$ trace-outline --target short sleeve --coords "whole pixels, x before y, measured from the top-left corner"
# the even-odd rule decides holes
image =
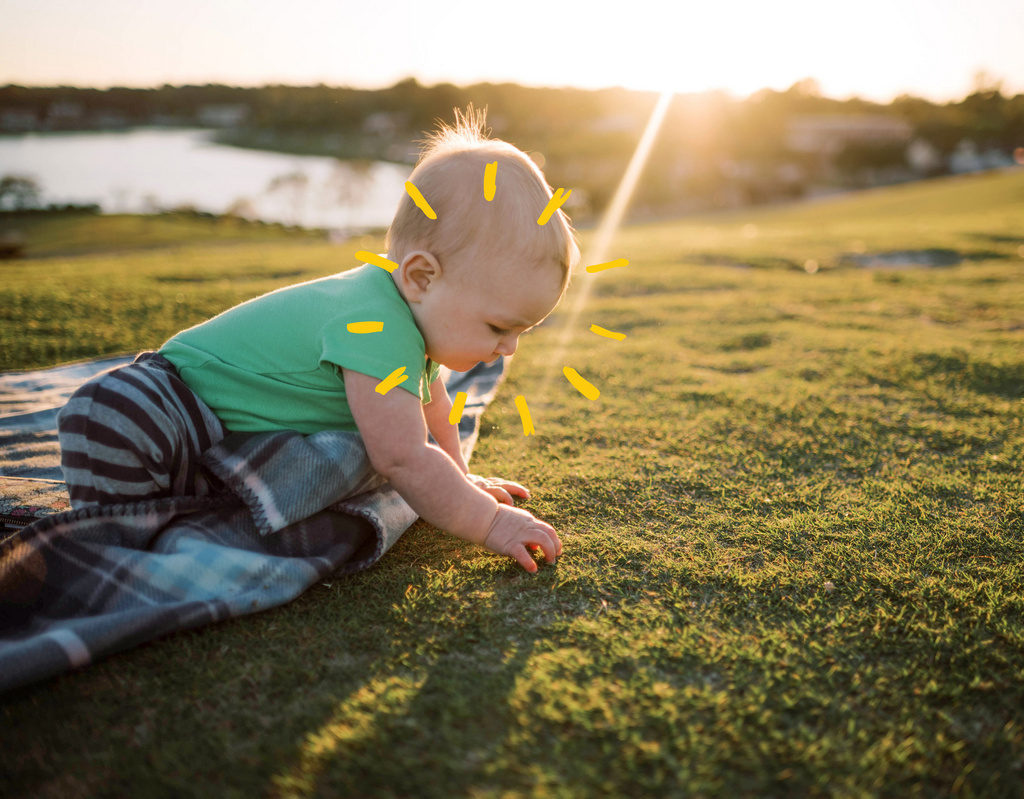
[[[398,294],[387,272],[379,270],[384,278],[371,273],[374,280],[369,281],[321,330],[319,343],[321,363],[328,363],[382,380],[399,370],[408,378],[397,385],[425,401],[429,401],[429,393],[424,395],[424,378],[427,367],[424,341],[407,306]],[[374,332],[360,332],[366,322],[379,322],[383,328]]]

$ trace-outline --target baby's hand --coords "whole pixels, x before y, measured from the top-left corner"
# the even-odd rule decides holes
[[[537,566],[526,547],[539,547],[543,550],[548,562],[554,562],[562,550],[561,542],[553,528],[522,509],[499,505],[497,511],[488,531],[484,547],[492,552],[513,557],[529,572],[536,572]]]
[[[509,505],[514,505],[513,495],[526,499],[530,499],[530,492],[520,484],[498,478],[487,478],[470,474],[466,476],[474,485],[488,493],[500,502]]]

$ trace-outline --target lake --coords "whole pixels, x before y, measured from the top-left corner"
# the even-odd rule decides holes
[[[31,176],[40,186],[44,203],[97,203],[105,213],[148,213],[185,206],[214,213],[233,212],[252,219],[342,230],[389,226],[413,167],[383,162],[342,161],[327,157],[291,155],[230,147],[213,143],[211,130],[136,129],[124,132],[45,133],[0,137],[0,175]]]

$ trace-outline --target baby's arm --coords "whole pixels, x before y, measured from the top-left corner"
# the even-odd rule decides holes
[[[462,455],[457,425],[451,423],[449,417],[452,406],[450,398],[443,380],[439,377],[431,385],[431,402],[423,405],[423,414],[429,431],[442,450],[448,454],[473,484],[482,489],[500,502],[510,505],[514,505],[513,495],[528,499],[530,495],[528,490],[520,484],[498,478],[486,478],[468,473],[468,467]]]
[[[549,562],[553,562],[561,551],[561,543],[553,528],[523,510],[499,504],[495,498],[471,483],[459,466],[445,451],[428,443],[426,423],[419,398],[404,389],[395,388],[383,395],[376,392],[378,379],[345,369],[343,373],[348,402],[372,464],[421,517],[438,528],[497,553],[512,556],[528,571],[536,571],[536,565],[526,549],[529,545],[540,546]]]
[[[431,402],[422,406],[423,414],[428,430],[443,451],[448,454],[464,474],[468,474],[468,468],[461,451],[457,425],[451,424],[449,420],[452,404],[443,380],[439,376],[430,386]]]

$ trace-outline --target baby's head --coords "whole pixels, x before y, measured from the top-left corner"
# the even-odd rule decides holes
[[[437,215],[430,220],[407,193],[403,196],[386,240],[389,259],[400,264],[393,277],[412,309],[433,359],[459,369],[442,359],[443,319],[438,304],[442,294],[449,304],[448,315],[484,314],[478,321],[507,334],[494,350],[495,355],[513,351],[519,334],[546,316],[562,297],[581,254],[569,219],[559,208],[543,226],[536,223],[553,194],[542,173],[529,157],[507,142],[485,138],[483,113],[475,114],[471,105],[465,117],[456,111],[457,124],[431,134],[410,179]],[[486,165],[497,162],[494,199],[484,198]],[[436,297],[426,298],[427,290],[444,283]],[[479,360],[492,360],[482,340]],[[509,325],[504,322],[530,322],[526,325]],[[448,326],[470,320],[456,318]]]
[[[536,223],[552,195],[542,172],[526,154],[506,142],[485,137],[485,112],[475,113],[471,104],[464,116],[456,110],[456,127],[443,126],[428,137],[410,179],[437,214],[437,220],[429,219],[408,194],[404,194],[385,240],[390,259],[400,263],[407,254],[419,249],[433,253],[443,264],[470,253],[478,263],[493,254],[513,255],[525,266],[550,266],[559,270],[564,289],[580,256],[574,232],[567,216],[559,209],[544,226]],[[485,166],[497,162],[495,196],[489,201],[484,198]]]

